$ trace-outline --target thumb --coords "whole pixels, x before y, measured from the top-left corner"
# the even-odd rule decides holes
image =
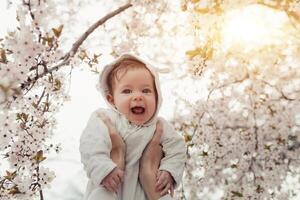
[[[109,131],[110,134],[114,133],[116,131],[114,127],[110,118],[105,114],[101,112],[98,114],[99,118],[101,118],[104,123],[107,127]]]
[[[163,133],[163,125],[161,121],[162,120],[158,120],[156,124],[156,129],[153,137],[152,140],[158,142],[159,144]]]
[[[123,171],[119,171],[118,175],[121,180],[122,183],[124,180],[124,172]]]
[[[99,112],[98,115],[99,118],[108,126],[108,125],[110,121],[110,119],[106,116],[107,115],[101,112]]]
[[[171,190],[170,188],[171,193],[171,197],[174,197],[174,186],[175,185],[171,184]]]

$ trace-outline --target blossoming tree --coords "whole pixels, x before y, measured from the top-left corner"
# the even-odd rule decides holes
[[[178,94],[177,116],[175,120],[178,130],[184,134],[188,143],[188,151],[189,159],[183,186],[190,199],[287,199],[293,198],[295,191],[299,190],[300,150],[300,55],[300,5],[299,1],[191,1],[184,1],[183,7],[192,14],[191,20],[195,33],[195,48],[187,52],[190,62],[190,73],[196,83],[184,90],[192,91],[202,97],[190,102],[188,96]],[[295,187],[288,187],[287,180],[291,181],[295,177]],[[195,88],[197,82],[206,86]],[[216,193],[218,197],[211,197],[208,193]]]
[[[185,138],[188,146],[187,153],[189,157],[183,182],[177,193],[177,199],[286,199],[294,195],[295,189],[286,186],[287,177],[299,175],[300,135],[300,101],[300,33],[300,2],[296,0],[271,1],[265,0],[230,0],[226,1],[212,0],[203,1],[199,0],[138,0],[130,2],[119,0],[111,2],[97,0],[100,11],[106,13],[94,24],[90,23],[80,37],[72,28],[78,23],[86,24],[78,16],[76,11],[96,2],[92,0],[78,0],[61,2],[56,0],[22,0],[8,3],[16,7],[17,28],[0,41],[0,153],[11,165],[4,175],[0,175],[0,199],[43,199],[43,189],[50,185],[55,175],[43,162],[51,151],[59,152],[60,146],[52,143],[51,139],[56,123],[54,115],[69,97],[67,90],[72,69],[81,65],[87,66],[97,73],[102,69],[96,65],[104,54],[115,56],[128,51],[132,51],[157,61],[162,66],[159,71],[169,73],[176,85],[176,106],[174,116],[174,123],[177,129]],[[247,23],[247,12],[251,16],[261,16],[256,21]],[[275,21],[280,23],[274,23],[271,32],[266,32],[266,27]],[[247,33],[237,32],[240,27]],[[90,46],[97,46],[96,50],[91,50]],[[255,33],[257,23],[261,25]]]

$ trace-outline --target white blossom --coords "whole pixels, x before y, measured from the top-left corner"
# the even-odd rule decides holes
[[[188,148],[188,160],[182,183],[176,194],[176,199],[289,199],[296,190],[299,179],[289,177],[299,177],[300,123],[300,113],[299,24],[296,20],[299,12],[299,1],[259,1],[267,8],[280,11],[286,22],[284,30],[276,30],[277,36],[285,36],[279,40],[267,38],[261,42],[261,46],[248,46],[238,38],[228,39],[222,35],[227,14],[259,2],[255,0],[215,1],[211,0],[203,1],[181,0],[183,1],[134,0],[130,9],[107,22],[92,35],[81,47],[88,55],[81,60],[76,53],[69,61],[70,67],[77,67],[89,59],[94,52],[98,55],[114,57],[125,52],[133,52],[157,62],[158,69],[168,69],[174,82],[175,105],[174,126],[185,138]],[[93,23],[89,20],[85,21],[77,12],[95,1],[90,0],[57,2],[53,0],[37,1],[24,1],[14,2],[17,6],[18,28],[1,40],[0,85],[0,152],[10,164],[11,169],[7,175],[0,175],[0,181],[4,179],[6,184],[0,187],[0,199],[32,199],[37,197],[39,191],[50,186],[55,176],[54,172],[43,165],[43,161],[51,151],[61,152],[61,144],[53,144],[51,138],[57,123],[55,115],[68,98],[70,68],[61,68],[50,73],[46,73],[61,60],[77,33],[74,28],[79,22],[85,25]],[[101,12],[125,4],[124,0],[100,2]],[[86,65],[92,69],[98,60]],[[58,27],[63,27],[61,34],[57,35]],[[272,18],[272,23],[280,21]],[[229,44],[225,41],[234,42]]]

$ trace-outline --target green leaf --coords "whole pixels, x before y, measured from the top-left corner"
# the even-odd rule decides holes
[[[264,190],[259,184],[256,189],[257,194],[258,193],[262,193]]]
[[[199,2],[201,0],[191,0],[192,4],[193,2],[194,4]]]
[[[208,156],[208,152],[204,151],[199,155],[204,156]]]
[[[61,25],[57,28],[52,28],[52,30],[55,36],[58,38],[60,37],[63,27],[63,25]]]
[[[47,157],[43,157],[43,151],[41,150],[37,152],[37,154],[32,158],[35,160],[39,163],[45,160],[46,158]]]
[[[0,49],[0,62],[6,64],[7,63],[7,59],[6,54],[4,49]]]
[[[232,168],[237,168],[237,165],[236,164],[232,164],[231,167]]]
[[[12,172],[6,171],[6,175],[3,177],[11,181],[15,178],[17,174],[16,171]]]
[[[270,152],[271,148],[271,145],[266,145],[265,143],[264,148],[265,150],[269,150]]]
[[[9,194],[12,194],[13,195],[21,193],[17,187],[18,186],[15,186],[9,190]]]
[[[17,113],[17,120],[19,120],[23,122],[27,122],[28,120],[29,115],[24,113]]]
[[[190,57],[191,58],[193,58],[198,55],[201,55],[202,49],[200,48],[198,48],[194,50],[190,50],[186,52],[186,55]]]
[[[192,136],[191,136],[187,134],[184,135],[185,142],[190,142],[192,140]]]
[[[87,56],[86,49],[85,51],[84,49],[80,51],[78,55],[78,56],[81,60],[85,60],[83,59],[88,58],[88,54]]]
[[[46,36],[48,37],[41,37],[42,39],[42,44],[45,45],[47,44],[50,48],[51,47],[54,45],[54,38],[55,40],[54,36],[50,37]]]
[[[235,191],[231,191],[231,192],[233,195],[233,197],[243,197],[243,194],[239,192]]]
[[[60,90],[62,85],[60,80],[59,79],[55,79],[54,84],[54,91],[56,91]]]
[[[198,55],[206,60],[212,58],[213,53],[213,49],[208,45],[207,45],[202,48],[197,48],[193,50],[187,51],[186,54],[191,59]]]

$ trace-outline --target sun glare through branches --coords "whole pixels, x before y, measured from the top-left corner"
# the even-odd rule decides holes
[[[232,10],[226,13],[224,19],[224,25],[221,33],[223,38],[223,43],[225,50],[235,45],[242,45],[245,49],[245,51],[249,51],[256,48],[266,45],[283,43],[288,37],[289,31],[291,28],[287,15],[282,11],[275,10],[261,5],[251,5],[249,6]]]

